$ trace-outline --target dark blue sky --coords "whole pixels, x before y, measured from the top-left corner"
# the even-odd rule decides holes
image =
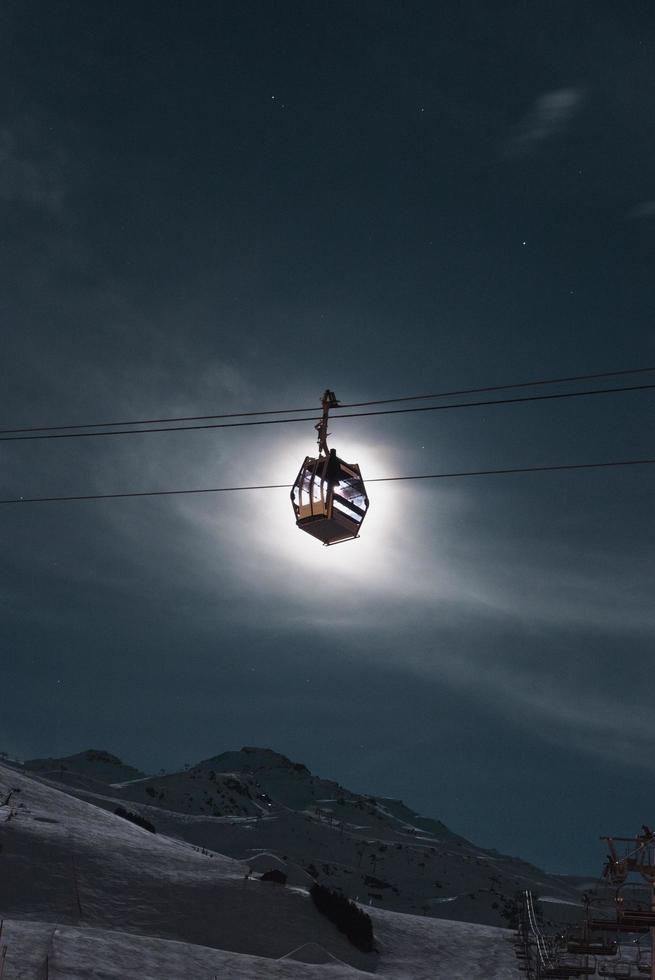
[[[345,402],[655,364],[654,16],[650,4],[471,2],[81,2],[8,1],[0,9],[0,316],[3,344],[0,402],[3,427],[312,405],[327,385]],[[296,531],[286,492],[2,508],[0,746],[25,758],[102,746],[145,768],[171,767],[246,744],[267,744],[356,789],[401,797],[479,843],[534,860],[549,870],[593,872],[603,863],[600,833],[629,833],[652,819],[653,683],[653,472],[641,468],[370,487],[371,509],[360,541],[328,550]],[[652,457],[653,395],[635,394],[334,423],[332,444],[367,476]],[[4,497],[290,481],[315,443],[311,423],[257,429],[1,444]]]

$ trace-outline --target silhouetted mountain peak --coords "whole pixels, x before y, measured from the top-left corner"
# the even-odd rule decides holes
[[[294,772],[306,776],[311,776],[310,770],[303,764],[294,762],[282,754],[269,748],[249,746],[244,746],[238,751],[228,751],[200,762],[196,768],[212,768],[218,771],[244,772],[255,773],[272,770],[282,770],[288,773]]]
[[[88,777],[103,783],[108,783],[140,778],[144,776],[142,772],[134,767],[124,763],[120,758],[103,749],[90,748],[79,753],[63,757],[52,757],[28,760],[23,764],[26,770],[42,773],[69,773]]]

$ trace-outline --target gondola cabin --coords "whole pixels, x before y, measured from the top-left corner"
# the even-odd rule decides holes
[[[358,465],[344,462],[336,456],[335,450],[330,450],[327,455],[320,454],[317,458],[306,457],[291,490],[291,499],[298,527],[327,545],[333,544],[357,538],[369,505],[365,487]]]

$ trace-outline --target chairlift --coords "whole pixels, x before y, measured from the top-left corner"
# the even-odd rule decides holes
[[[637,957],[635,965],[637,972],[643,975],[650,976],[652,972],[651,963],[651,957],[641,945],[637,943]]]
[[[619,921],[625,922],[626,921],[651,928],[655,927],[655,910],[639,908],[624,908],[619,909],[618,915]]]
[[[605,962],[601,960],[598,965],[598,975],[602,977],[619,978],[631,977],[630,965],[625,963],[613,963]],[[625,972],[626,968],[629,969],[627,973]]]
[[[636,964],[630,957],[626,958],[624,954],[627,952],[625,944],[620,944],[617,959],[613,964],[613,968],[611,974],[617,980],[625,980],[634,976],[633,968]]]
[[[568,938],[566,945],[567,952],[575,955],[610,957],[616,956],[618,949],[617,939],[595,939],[590,936],[590,898],[586,893],[583,899],[585,907],[585,916],[581,931],[571,934]]]
[[[594,976],[597,972],[596,965],[591,966],[558,964],[560,965],[544,969],[541,973],[541,977],[551,980],[571,980],[575,978],[590,976]]]
[[[592,919],[589,923],[589,929],[593,932],[600,931],[616,933],[642,934],[648,932],[649,928],[648,924],[636,919],[631,916],[630,918],[622,917],[618,919]]]
[[[346,463],[337,456],[335,449],[327,449],[327,429],[329,409],[338,406],[338,401],[332,391],[326,389],[321,400],[323,411],[322,419],[315,427],[318,433],[319,454],[315,457],[306,457],[294,482],[290,495],[298,529],[305,531],[325,544],[330,545],[354,539],[358,537],[369,503],[359,466],[354,463]]]
[[[605,977],[616,978],[616,980],[625,980],[633,976],[629,963],[619,963],[613,964],[605,963],[601,961],[598,966],[598,976]]]
[[[574,978],[592,976],[596,975],[597,969],[596,960],[590,961],[586,958],[584,962],[569,962],[560,959],[554,966],[545,969],[542,973],[543,978]]]
[[[579,940],[570,940],[567,944],[567,952],[580,955],[592,955],[608,957],[617,955],[617,942],[614,940],[603,941]]]

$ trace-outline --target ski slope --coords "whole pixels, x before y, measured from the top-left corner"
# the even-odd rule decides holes
[[[1,941],[8,947],[3,980],[42,980],[48,958],[48,980],[90,977],[154,980],[213,977],[250,980],[262,978],[360,978],[372,974],[393,980],[517,980],[518,974],[509,931],[367,908],[373,920],[377,952],[368,955],[357,950],[315,908],[305,888],[275,885],[252,876],[246,863],[218,854],[202,853],[184,841],[153,834],[109,812],[63,792],[48,783],[0,765],[0,802],[10,798],[0,809],[0,914],[4,921]]]

